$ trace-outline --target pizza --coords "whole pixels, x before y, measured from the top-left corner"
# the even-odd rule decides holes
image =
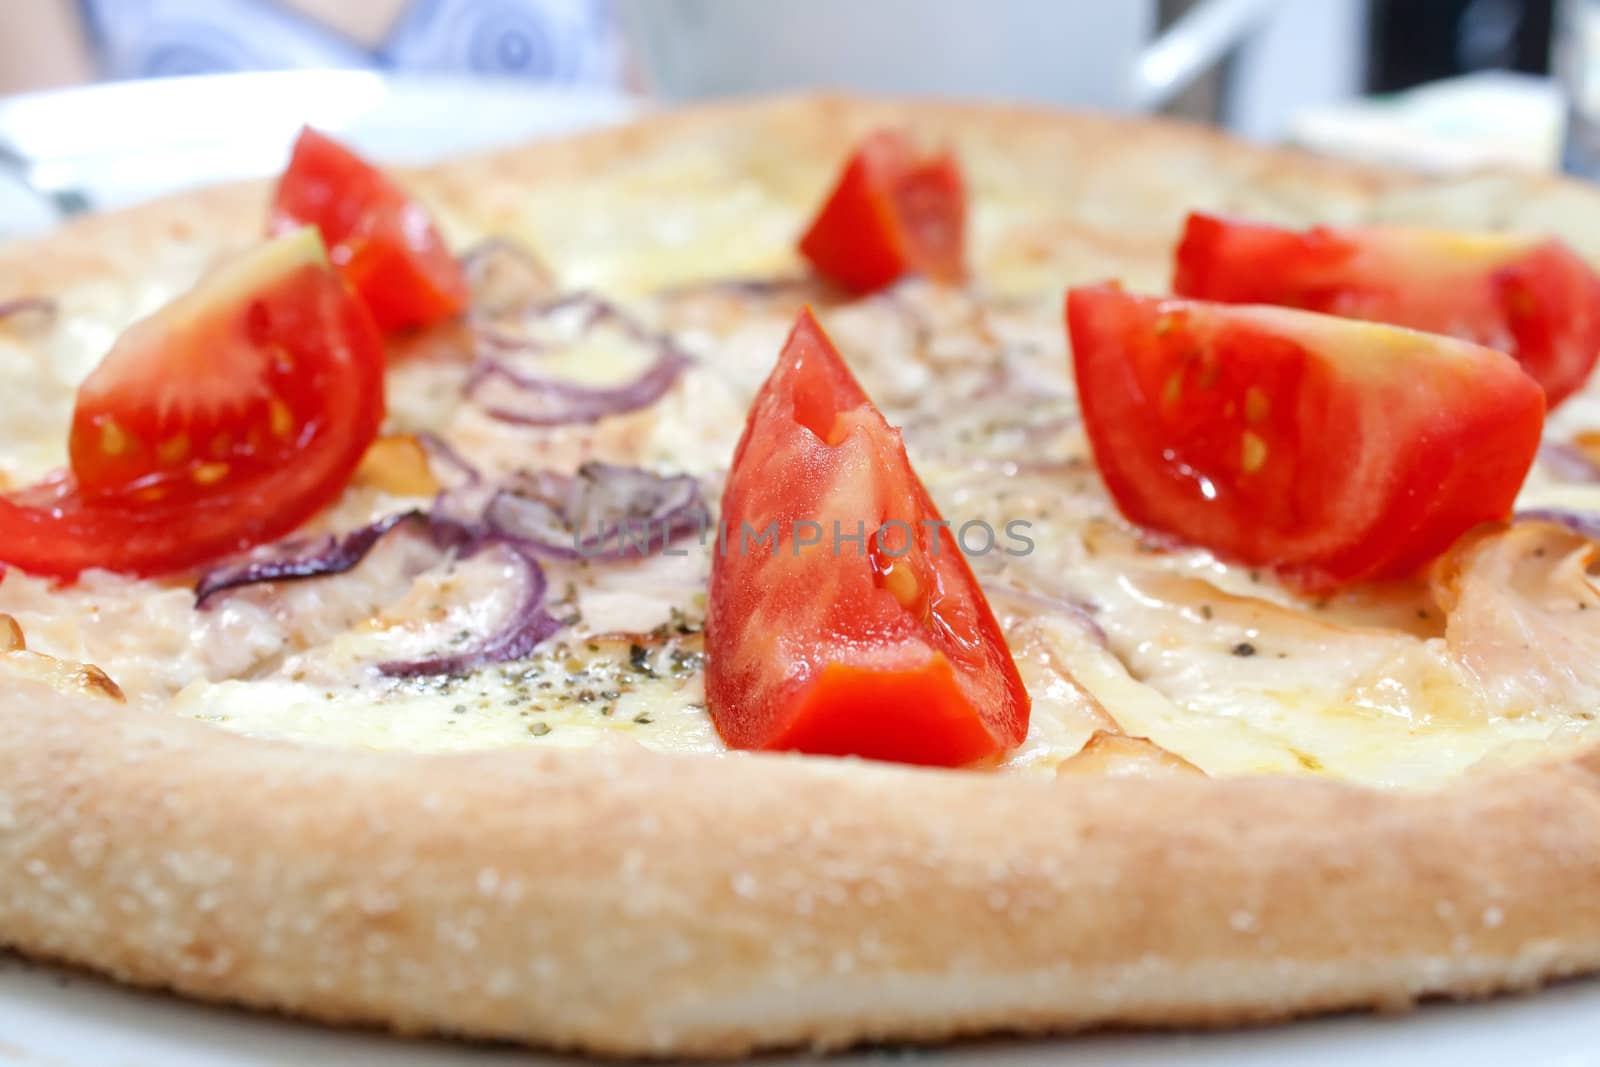
[[[321,1020],[622,1055],[706,1055],[1105,1026],[1220,1026],[1519,989],[1600,967],[1600,761],[1593,749],[1600,698],[1600,397],[1588,383],[1600,344],[1600,195],[1566,179],[1491,174],[1444,180],[1350,167],[1170,124],[977,106],[810,98],[718,105],[422,171],[391,174],[308,129],[277,181],[184,194],[0,248],[0,717],[0,944],[134,983]]]

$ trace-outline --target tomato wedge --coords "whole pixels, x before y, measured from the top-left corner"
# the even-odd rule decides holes
[[[723,739],[733,748],[790,750],[937,765],[961,765],[1020,744],[1027,731],[1030,701],[994,617],[958,545],[912,469],[900,438],[866,396],[808,309],[803,311],[771,375],[754,401],[721,501],[726,543],[713,564],[707,625],[707,693],[710,712]]]
[[[1275,565],[1306,592],[1321,593],[1359,579],[1409,575],[1478,522],[1506,518],[1533,458],[1542,432],[1544,397],[1538,385],[1505,354],[1451,338],[1295,310],[1138,296],[1104,285],[1069,291],[1066,311],[1080,401],[1093,454],[1110,493],[1130,521],[1166,531],[1246,563]]]
[[[960,168],[949,152],[919,161],[904,134],[884,129],[867,136],[854,152],[820,211],[799,242],[799,249],[822,276],[844,288],[864,294],[887,286],[906,273],[920,273],[942,282],[958,282],[964,275],[965,192]]]
[[[332,260],[350,282],[384,332],[423,327],[460,315],[468,303],[468,288],[464,274],[426,210],[375,167],[324,135],[308,127],[302,130],[276,192],[271,212],[270,231],[275,234],[310,224],[320,229]]]
[[[80,389],[70,445],[74,470],[0,499],[0,560],[34,573],[70,577],[93,566],[145,576],[184,569],[286,534],[338,496],[376,434],[384,414],[382,342],[369,316],[329,264],[315,230],[307,229],[273,241],[223,269],[151,317],[130,327]]]
[[[1337,229],[1318,227],[1303,232],[1191,213],[1177,251],[1173,289],[1178,295],[1225,302],[1284,305],[1446,334],[1509,353],[1544,387],[1551,408],[1583,386],[1600,356],[1600,276],[1560,240],[1503,234],[1469,234],[1380,227]]]

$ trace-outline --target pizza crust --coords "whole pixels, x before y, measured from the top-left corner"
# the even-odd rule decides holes
[[[91,966],[123,980],[335,1022],[508,1039],[607,1054],[731,1055],[782,1045],[840,1046],[866,1039],[935,1039],[994,1031],[1057,1031],[1110,1024],[1224,1026],[1344,1007],[1400,1008],[1428,994],[1477,995],[1529,986],[1600,964],[1600,756],[1483,777],[1431,794],[1390,794],[1319,781],[1266,778],[1022,779],[785,756],[669,757],[628,749],[419,756],[343,751],[261,741],[24,682],[3,697],[9,743],[0,753],[0,932],[24,953]]]
[[[932,104],[834,97],[807,97],[717,104],[665,113],[616,129],[456,161],[431,169],[399,172],[406,184],[440,215],[448,235],[504,232],[525,218],[530,200],[541,200],[547,214],[571,214],[571,203],[597,175],[624,176],[644,160],[695,145],[748,169],[773,188],[794,192],[799,222],[852,139],[882,125],[909,126],[927,144],[955,143],[973,161],[995,161],[977,169],[972,182],[997,192],[1059,190],[1062,203],[1096,203],[1087,226],[1076,209],[1070,217],[976,222],[975,273],[982,277],[993,259],[1015,254],[1045,266],[1091,257],[1100,277],[1114,276],[1121,261],[1148,258],[1153,247],[1164,257],[1190,207],[1253,209],[1261,215],[1281,215],[1288,206],[1313,204],[1320,215],[1343,218],[1367,209],[1378,195],[1418,184],[1409,176],[1245,144],[1201,127],[1156,120],[1131,121],[1082,113],[950,103]],[[238,248],[258,239],[271,188],[268,182],[247,182],[183,193],[111,213],[81,217],[51,234],[0,245],[0,270],[18,295],[51,295],[66,285],[146,274],[166,262],[195,260],[192,250]],[[1522,197],[1531,198],[1548,180],[1527,176],[1516,183]],[[555,247],[546,256],[559,270],[581,249]]]
[[[123,980],[328,1021],[506,1039],[604,1054],[731,1055],[794,1044],[830,1048],[870,1039],[929,1040],[997,1031],[1054,1032],[1108,1024],[1222,1026],[1342,1008],[1400,1008],[1430,994],[1485,995],[1600,967],[1600,753],[1472,776],[1434,793],[1388,793],[1305,778],[1027,779],[784,756],[664,757],[625,744],[583,752],[526,750],[430,756],[338,750],[252,739],[55,685],[48,678],[9,674],[0,702],[0,941],[30,955],[85,965]],[[1460,197],[1466,215],[1513,188],[1519,218],[1582,204],[1562,234],[1594,255],[1595,193],[1555,179],[1479,179],[1447,187],[1238,144],[1189,128],[1041,112],[816,99],[715,107],[414,175],[418,190],[450,212],[471,208],[489,229],[531,184],[576,180],[693,138],[818,174],[859,131],[883,122],[908,122],[929,138],[987,144],[1017,172],[987,179],[1062,184],[1064,196],[1093,196],[1095,181],[1149,181],[1148,216],[1066,234],[1040,222],[1036,266],[1069,277],[1169,239],[1184,208],[1304,197],[1336,217],[1382,214],[1391,200]],[[43,241],[0,249],[0,270],[40,293],[135,272],[152,259],[249,241],[262,214],[262,185],[195,194],[76,224]],[[979,267],[1018,255],[1015,232],[994,223],[978,245]]]

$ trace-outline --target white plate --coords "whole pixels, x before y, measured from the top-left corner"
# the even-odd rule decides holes
[[[637,102],[615,95],[538,90],[515,84],[410,77],[393,79],[359,71],[236,75],[96,87],[0,100],[0,141],[29,160],[31,181],[56,195],[77,190],[99,206],[112,206],[190,185],[276,172],[299,125],[309,121],[388,161],[414,162],[624,119],[639,109]],[[0,1063],[22,1067],[278,1067],[293,1063],[458,1067],[574,1063],[512,1049],[401,1040],[193,1004],[171,996],[133,991],[88,976],[32,966],[0,953]],[[1471,1005],[1436,1005],[1397,1019],[1357,1016],[1222,1034],[1112,1035],[1059,1041],[984,1043],[910,1054],[874,1050],[831,1061],[843,1064],[925,1059],[942,1065],[1117,1062],[1138,1065],[1276,1065],[1290,1063],[1338,1067],[1439,1062],[1458,1067],[1600,1064],[1600,982],[1577,982],[1531,996]],[[50,214],[34,198],[0,185],[0,231],[49,224]]]
[[[1140,1034],[1117,1033],[1056,1040],[967,1042],[939,1050],[875,1049],[829,1059],[824,1067],[854,1067],[921,1062],[946,1067],[1116,1063],[1125,1067],[1402,1067],[1434,1063],[1460,1067],[1576,1067],[1600,1063],[1600,983],[1567,983],[1534,995],[1474,1004],[1435,1004],[1403,1017],[1348,1016],[1273,1027],[1217,1033]],[[359,1067],[571,1067],[584,1061],[503,1047],[399,1039],[370,1033],[331,1029],[125,989],[89,976],[31,965],[0,954],[0,1064],[35,1067],[280,1067],[290,1064],[338,1064]],[[759,1058],[758,1067],[816,1064],[814,1057]]]
[[[602,91],[541,88],[519,81],[420,75],[389,75],[352,70],[248,73],[103,84],[0,99],[0,237],[47,228],[54,220],[53,209],[80,198],[95,208],[114,207],[186,187],[275,173],[282,167],[295,134],[307,122],[340,137],[362,152],[389,162],[410,164],[620,121],[640,111],[637,99]],[[28,185],[44,196],[27,195]]]

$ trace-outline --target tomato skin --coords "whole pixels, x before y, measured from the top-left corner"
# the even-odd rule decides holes
[[[1551,408],[1583,386],[1600,355],[1600,277],[1562,241],[1501,234],[1458,234],[1385,227],[1339,229],[1317,227],[1303,232],[1191,213],[1176,252],[1173,290],[1177,295],[1224,302],[1284,305],[1445,334],[1507,352],[1543,386]]]
[[[181,507],[170,504],[151,506],[119,499],[85,495],[64,471],[44,482],[0,498],[0,550],[7,562],[36,575],[75,579],[84,569],[101,568],[145,578],[185,570],[289,533],[310,515],[296,512],[276,512],[233,491]]]
[[[800,692],[786,726],[758,748],[837,756],[856,755],[921,765],[960,766],[1021,742],[998,745],[994,735],[961,694],[949,658],[935,656],[919,666],[890,673],[836,662],[826,664],[810,686]]]
[[[96,411],[121,413],[130,428],[138,425],[134,416],[160,409],[163,398],[181,412],[188,402],[174,382],[204,397],[214,388],[224,397],[253,395],[252,382],[207,383],[207,373],[250,372],[251,362],[241,358],[217,360],[209,342],[218,336],[237,337],[236,324],[249,321],[255,339],[254,382],[271,381],[275,362],[287,354],[294,364],[297,390],[293,434],[261,462],[186,459],[169,469],[147,469],[119,486],[104,482],[86,490],[74,473],[64,473],[0,498],[0,560],[32,573],[71,578],[92,566],[143,576],[182,570],[287,534],[339,495],[377,432],[384,414],[382,341],[366,311],[324,259],[283,252],[304,238],[321,248],[311,233],[282,238],[251,255],[252,264],[202,282],[193,293],[131,328],[133,347],[118,346],[85,384]],[[236,283],[242,275],[262,287],[243,292]],[[228,468],[218,477],[200,468],[207,464]],[[202,402],[199,416],[203,422],[212,414]],[[164,425],[164,430],[181,433],[181,424]]]
[[[374,332],[359,304],[343,292],[314,229],[304,228],[221,267],[196,288],[126,330],[79,388],[68,445],[73,472],[84,493],[125,494],[136,483],[143,500],[203,497],[217,492],[220,482],[247,481],[297,459],[330,415],[326,393],[336,390],[341,367],[322,356],[330,335],[358,338],[357,359],[368,378],[374,372],[368,340]],[[340,418],[349,419],[372,404],[356,398]]]
[[[375,167],[333,140],[307,126],[301,133],[274,196],[269,231],[276,234],[305,225],[316,225],[328,245],[330,257],[354,288],[384,332],[421,328],[458,316],[468,304],[466,277],[425,209]]]
[[[1478,522],[1505,518],[1532,462],[1542,432],[1544,399],[1539,386],[1502,353],[1444,337],[1299,311],[1130,295],[1110,285],[1070,290],[1066,316],[1085,425],[1097,465],[1121,512],[1135,523],[1172,533],[1247,564],[1273,565],[1307,593],[1324,593],[1360,579],[1408,576]]]
[[[821,275],[851,292],[868,293],[890,285],[906,273],[922,273],[941,282],[958,282],[964,275],[965,190],[960,168],[948,153],[918,161],[903,134],[882,129],[864,139],[847,162],[833,190],[798,244],[801,252]]]
[[[707,700],[714,723],[729,747],[844,755],[934,765],[960,765],[1013,748],[1026,736],[1030,700],[996,622],[957,544],[910,465],[899,436],[876,410],[808,310],[803,311],[773,372],[756,398],[730,470],[721,508],[728,541],[713,564],[707,622]],[[772,527],[777,534],[769,549],[743,539]],[[845,537],[864,531],[862,543],[834,539],[834,522]]]

